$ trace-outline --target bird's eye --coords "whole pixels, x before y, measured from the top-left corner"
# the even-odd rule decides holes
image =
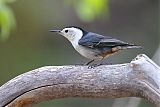
[[[65,30],[65,33],[68,33],[68,30]]]

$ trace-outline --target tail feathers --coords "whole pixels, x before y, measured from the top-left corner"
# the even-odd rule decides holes
[[[142,48],[142,46],[132,44],[128,44],[125,46],[120,47],[123,49],[127,49],[136,48]]]

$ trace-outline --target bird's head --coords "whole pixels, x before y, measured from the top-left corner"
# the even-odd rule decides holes
[[[70,27],[66,27],[61,30],[50,30],[51,32],[55,32],[60,34],[67,38],[68,40],[72,42],[73,41],[76,39],[77,40],[81,39],[84,34],[85,33],[87,32],[82,29],[83,28],[72,26],[68,26]]]

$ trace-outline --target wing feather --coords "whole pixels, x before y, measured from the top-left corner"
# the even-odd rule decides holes
[[[96,48],[109,47],[124,46],[129,45],[129,44],[119,40],[111,37],[109,36],[105,36],[94,33],[88,33],[88,34],[84,36],[86,37],[82,37],[79,41],[79,45],[85,46],[90,48],[94,48],[92,47]]]

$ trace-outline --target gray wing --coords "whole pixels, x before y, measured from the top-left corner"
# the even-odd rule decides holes
[[[129,45],[129,44],[119,40],[111,37],[109,36],[105,36],[94,33],[89,33],[84,37],[82,37],[79,41],[79,45],[85,46],[91,48],[99,48],[110,47],[113,48],[111,47],[121,46],[125,46]]]

